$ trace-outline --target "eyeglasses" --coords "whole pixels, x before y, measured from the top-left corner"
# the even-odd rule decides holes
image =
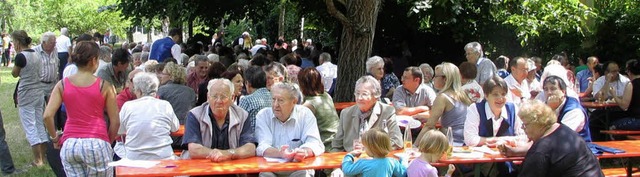
[[[214,100],[221,100],[219,101],[225,100],[229,98],[229,96],[224,94],[220,94],[216,95],[209,95],[210,98]]]
[[[365,92],[363,93],[354,93],[355,98],[362,98],[360,97],[369,98],[373,95],[371,93]]]

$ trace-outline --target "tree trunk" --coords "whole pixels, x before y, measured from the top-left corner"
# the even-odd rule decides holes
[[[286,1],[282,0],[280,4],[280,11],[278,23],[278,37],[283,36],[284,34],[285,26],[285,22],[286,6]]]
[[[346,3],[346,11],[344,15],[336,10],[333,4],[332,0],[327,0],[327,4],[329,13],[336,17],[343,25],[338,64],[338,74],[336,94],[333,100],[339,102],[354,101],[354,91],[355,83],[361,76],[365,75],[365,62],[371,54],[378,12],[380,8],[381,0],[363,0],[337,1]]]

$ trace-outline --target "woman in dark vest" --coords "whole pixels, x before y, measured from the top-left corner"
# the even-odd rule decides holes
[[[499,144],[503,144],[510,140],[514,140],[517,135],[524,135],[522,128],[522,122],[517,115],[517,107],[512,103],[507,101],[506,97],[508,92],[508,87],[505,81],[496,74],[484,83],[483,87],[483,91],[485,95],[485,99],[478,103],[472,104],[468,107],[464,127],[464,141],[467,146],[481,146],[486,145],[493,148]],[[485,176],[515,176],[512,163],[500,163],[496,165],[497,170],[490,170],[498,173],[496,174],[485,174]],[[490,169],[492,165],[489,164],[486,169]]]

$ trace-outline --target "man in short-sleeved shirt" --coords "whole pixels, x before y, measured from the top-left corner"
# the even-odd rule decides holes
[[[423,80],[422,71],[417,67],[407,67],[402,76],[402,81],[403,85],[397,87],[394,93],[393,98],[393,105],[396,109],[396,114],[401,115],[412,115],[427,111],[432,105],[435,99],[436,95],[435,91],[429,87],[422,83],[422,78]]]
[[[267,157],[283,158],[289,160],[295,160],[300,161],[306,158],[321,155],[325,149],[319,133],[315,116],[307,107],[296,104],[298,100],[297,95],[298,91],[296,87],[289,83],[277,83],[271,88],[272,94],[272,103],[273,107],[264,109],[259,112],[256,117],[256,134],[258,142],[258,146],[256,149],[256,155]],[[314,172],[311,170],[298,170],[300,171],[280,172],[264,172],[260,175],[272,175],[313,176]],[[292,151],[294,152],[287,151],[287,148]]]
[[[490,78],[496,73],[497,69],[494,63],[490,60],[484,57],[482,47],[478,42],[473,42],[466,44],[464,48],[466,57],[468,62],[477,64],[477,75],[475,79],[481,86]]]

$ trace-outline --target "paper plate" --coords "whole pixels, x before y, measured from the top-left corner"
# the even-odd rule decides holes
[[[417,120],[410,116],[396,116],[397,121],[399,126],[403,127],[407,127],[407,124],[410,129],[418,128],[421,126],[421,122]]]

